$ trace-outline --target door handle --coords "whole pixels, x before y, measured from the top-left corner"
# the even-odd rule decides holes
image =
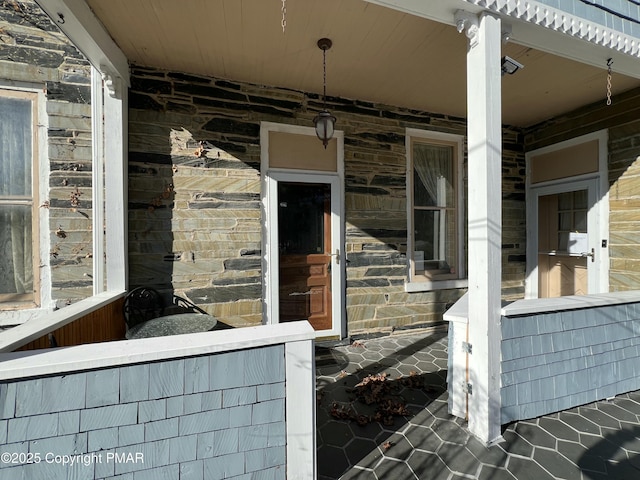
[[[595,249],[593,248],[592,247],[591,252],[582,252],[581,255],[583,257],[591,257],[591,261],[594,262],[595,262]]]

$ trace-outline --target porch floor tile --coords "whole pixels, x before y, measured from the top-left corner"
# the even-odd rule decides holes
[[[475,479],[484,480],[564,479],[569,480],[636,480],[640,478],[640,392],[634,392],[551,415],[503,426],[502,441],[486,447],[468,432],[466,422],[448,414],[446,382],[447,340],[445,331],[397,335],[357,341],[349,345],[330,345],[319,343],[316,347],[318,480],[350,479],[393,480],[400,479],[439,480]]]

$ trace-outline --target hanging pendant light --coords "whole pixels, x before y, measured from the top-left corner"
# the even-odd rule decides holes
[[[332,45],[332,41],[327,38],[323,38],[317,41],[318,46],[323,52],[323,109],[313,120],[317,136],[322,142],[325,149],[333,136],[336,119],[326,108],[326,52]]]

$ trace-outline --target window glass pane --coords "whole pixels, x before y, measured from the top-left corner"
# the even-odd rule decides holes
[[[562,193],[558,195],[558,208],[560,211],[564,211],[571,210],[573,207],[573,195],[570,191],[569,193]]]
[[[587,233],[587,210],[579,210],[575,212],[575,223],[574,227],[577,232]]]
[[[443,210],[414,210],[414,219],[415,240],[414,249],[415,272],[436,270],[442,274],[455,274],[456,256],[456,244],[455,240],[456,232],[454,211]]]
[[[0,206],[0,223],[2,227],[0,231],[0,249],[3,253],[0,262],[0,294],[33,294],[32,238],[32,206]]]
[[[568,250],[569,236],[569,232],[559,232],[558,235],[558,249],[565,252]]]
[[[581,190],[574,192],[574,208],[577,209],[587,209],[587,190]]]
[[[31,196],[32,186],[31,163],[32,153],[31,100],[0,97],[0,195],[9,196]]]
[[[568,231],[572,230],[572,213],[570,212],[565,212],[563,213],[559,213],[559,218],[558,216],[559,222],[558,229],[561,231]]]
[[[453,147],[416,143],[413,148],[414,188],[414,206],[454,207],[455,203]]]
[[[279,248],[281,254],[310,254],[325,253],[324,230],[325,211],[330,200],[330,185],[322,184],[303,184],[278,182],[278,202]]]

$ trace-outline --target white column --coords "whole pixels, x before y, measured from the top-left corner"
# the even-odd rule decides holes
[[[473,348],[469,360],[469,380],[472,390],[469,400],[469,430],[484,442],[490,442],[500,437],[500,364],[501,254],[501,160],[502,152],[501,117],[501,20],[491,14],[482,14],[471,29],[470,42],[467,57],[468,151],[468,175],[469,203],[468,207],[469,263],[469,342]]]
[[[106,236],[106,267],[107,289],[111,291],[118,290],[126,290],[128,285],[127,276],[128,242],[127,238],[128,200],[127,190],[128,128],[128,107],[126,86],[120,77],[112,77],[102,71],[105,88],[104,93],[104,144],[105,166],[105,214]]]
[[[104,231],[105,220],[104,215],[104,153],[103,93],[102,78],[100,72],[92,66],[91,88],[92,148],[92,170],[93,238],[93,294],[97,295],[105,290],[104,247],[105,242]]]
[[[287,457],[287,479],[294,480],[313,480],[317,479],[316,456],[316,404],[315,381],[315,357],[314,342],[310,340],[285,342],[286,406]],[[292,324],[302,324],[303,322],[293,322]],[[308,327],[308,323],[303,323]]]

